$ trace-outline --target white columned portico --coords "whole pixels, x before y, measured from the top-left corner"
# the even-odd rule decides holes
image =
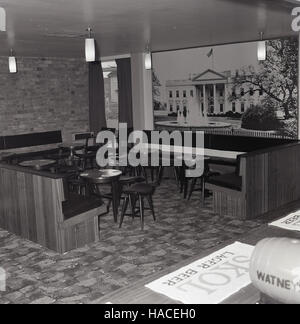
[[[207,106],[206,86],[204,83],[203,88],[203,105],[204,109],[203,113],[206,115],[208,111]]]
[[[224,85],[224,112],[225,114],[228,110],[228,85],[226,82]]]
[[[217,95],[217,88],[216,84],[213,84],[213,88],[214,100],[214,113],[217,113],[218,112],[218,108]]]

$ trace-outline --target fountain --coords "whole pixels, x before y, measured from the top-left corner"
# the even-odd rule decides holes
[[[172,121],[156,122],[156,125],[160,127],[177,129],[175,128],[183,128],[201,130],[216,129],[220,129],[231,128],[231,123],[217,122],[209,121],[207,114],[207,111],[202,111],[200,101],[195,98],[191,98],[188,102],[188,108],[186,112],[186,117],[183,111],[179,110],[177,116],[177,121]]]

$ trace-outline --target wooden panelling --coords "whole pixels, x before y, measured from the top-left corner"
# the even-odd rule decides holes
[[[274,210],[291,202],[300,199],[300,188],[299,184],[300,174],[300,168],[298,162],[300,158],[300,145],[293,145],[291,146],[283,147],[264,154],[252,155],[246,158],[246,183],[245,192],[247,196],[247,211],[246,209],[247,218],[254,218],[268,211]]]
[[[81,221],[77,219],[73,219],[71,222],[60,227],[59,232],[60,230],[60,236],[62,240],[61,245],[63,251],[67,251],[78,248],[84,246],[88,242],[99,242],[99,228],[98,217],[95,217],[95,211],[93,211],[89,214],[93,217],[84,217],[88,215],[81,215]]]
[[[244,193],[226,188],[219,187],[208,183],[206,187],[214,193],[213,200],[214,212],[218,214],[225,215],[230,215],[236,218],[243,219],[245,218],[245,210],[246,206]]]
[[[57,252],[63,253],[89,243],[94,242],[99,240],[99,234],[98,215],[102,213],[105,208],[103,205],[99,207],[65,221],[63,216],[62,203],[65,199],[63,184],[63,179],[59,178],[55,179],[15,170],[8,168],[0,167],[0,227],[23,238],[27,239]]]
[[[0,220],[0,226],[3,228],[24,238],[56,251],[58,250],[57,239],[57,232],[56,230],[58,218],[62,219],[62,210],[58,210],[64,198],[56,188],[62,187],[62,179],[51,179],[34,175],[1,168],[0,171]]]
[[[225,190],[225,188],[207,185],[214,193],[214,209],[220,213],[228,213],[231,215],[246,219],[253,219],[267,212],[272,211],[289,203],[300,199],[300,167],[299,163],[300,159],[300,143],[270,149],[269,151],[254,152],[240,156],[240,174],[243,180],[242,193]]]

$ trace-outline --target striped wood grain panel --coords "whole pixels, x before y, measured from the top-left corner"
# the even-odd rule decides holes
[[[0,168],[0,227],[25,239],[32,241],[52,250],[62,253],[81,247],[87,244],[99,241],[99,227],[98,216],[107,209],[104,205],[97,208],[76,216],[68,220],[64,220],[62,207],[62,203],[65,199],[63,184],[63,180],[59,178],[55,179],[5,168]]]
[[[214,212],[220,215],[230,215],[239,219],[245,219],[245,198],[243,194],[237,191],[230,190],[227,190],[223,191],[218,189],[220,188],[216,188],[215,187],[216,191],[211,185],[209,189],[214,190],[213,202],[214,208]]]
[[[207,184],[207,187],[214,192],[214,208],[217,213],[222,214],[227,214],[244,219],[253,219],[267,212],[275,210],[278,208],[294,201],[300,200],[300,144],[282,146],[275,149],[273,147],[268,151],[258,152],[242,155],[240,159],[240,174],[242,177],[242,192],[231,190],[218,186]]]
[[[63,253],[67,251],[81,247],[88,243],[93,243],[99,241],[99,222],[98,215],[103,213],[103,207],[100,207],[83,214],[79,215],[68,220],[61,224],[60,223],[59,229],[61,241],[60,246],[60,252]]]
[[[1,168],[0,171],[0,227],[29,240],[56,251],[58,250],[58,239],[57,222],[63,221],[62,208],[62,201],[64,200],[62,183],[62,179],[53,179]]]
[[[245,191],[247,207],[246,212],[248,220],[265,213],[276,209],[289,203],[300,199],[300,187],[299,183],[300,179],[300,168],[299,164],[300,158],[300,145],[294,145],[262,154],[253,155],[245,157],[246,161]]]

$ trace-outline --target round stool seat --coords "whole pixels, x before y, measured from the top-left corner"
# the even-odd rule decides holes
[[[208,177],[218,176],[221,175],[219,172],[214,172],[210,171],[206,173],[205,176]]]
[[[68,182],[74,185],[86,185],[86,182],[82,179],[78,178],[80,179],[69,179]]]
[[[152,185],[144,183],[137,183],[139,184],[135,184],[128,188],[129,189],[124,190],[124,193],[131,194],[148,195],[152,195],[154,191],[154,187]]]
[[[131,185],[137,183],[144,182],[145,180],[145,178],[137,176],[135,177],[126,176],[122,176],[121,175],[120,180],[121,185]]]

